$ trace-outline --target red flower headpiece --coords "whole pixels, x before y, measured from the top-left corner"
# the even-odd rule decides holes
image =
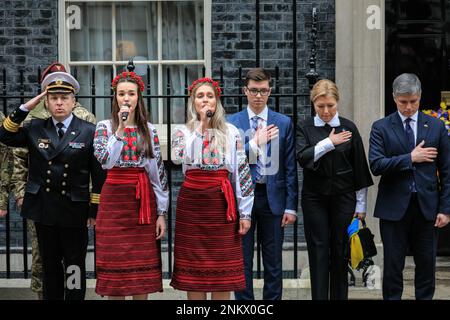
[[[134,72],[131,72],[125,71],[120,73],[113,79],[112,83],[112,87],[115,91],[116,90],[118,83],[121,78],[126,79],[133,79],[138,85],[139,89],[141,92],[144,91],[145,87],[144,83],[141,77],[139,76]]]
[[[212,79],[208,77],[204,77],[196,80],[188,87],[189,95],[193,94],[192,93],[192,90],[200,83],[211,83],[215,89],[218,97],[222,96],[221,95],[221,89],[219,85],[219,82]]]

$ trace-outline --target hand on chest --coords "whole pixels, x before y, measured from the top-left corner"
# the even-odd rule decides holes
[[[343,126],[333,127],[316,127],[311,131],[311,135],[314,145],[316,145],[328,138],[330,143],[332,143],[335,151],[342,151],[349,150],[351,147],[353,138],[353,132],[347,128]]]

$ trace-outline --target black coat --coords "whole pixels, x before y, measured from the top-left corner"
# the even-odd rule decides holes
[[[347,119],[339,117],[340,122],[340,126],[335,128],[335,133],[339,133],[345,130],[352,131],[352,140],[336,146],[334,150],[327,153],[314,163],[314,149],[317,143],[329,136],[329,132],[326,127],[314,127],[314,118],[310,118],[300,123],[297,134],[297,159],[303,170],[304,177],[302,193],[306,192],[324,195],[337,195],[357,191],[363,188],[371,186],[373,183],[367,162],[363,144],[361,137],[354,123]]]
[[[35,119],[22,128],[8,131],[3,125],[0,129],[0,141],[9,146],[16,147],[29,147],[29,171],[21,215],[36,222],[48,225],[71,227],[79,227],[85,225],[88,217],[96,218],[97,204],[90,204],[90,184],[92,180],[92,193],[99,194],[105,178],[105,172],[94,156],[93,142],[96,126],[74,116],[60,143],[55,127],[51,118],[45,120]],[[24,120],[27,113],[17,108],[10,116],[11,123],[18,124]]]

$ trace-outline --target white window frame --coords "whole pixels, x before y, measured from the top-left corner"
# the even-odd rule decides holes
[[[163,78],[164,66],[171,65],[201,65],[205,67],[206,76],[211,76],[211,5],[212,0],[203,0],[204,12],[204,59],[200,60],[164,60],[162,56],[162,9],[161,2],[176,1],[190,1],[188,0],[58,0],[58,24],[59,28],[58,41],[58,47],[59,61],[69,68],[76,66],[113,66],[115,76],[117,66],[127,64],[128,61],[116,61],[116,51],[112,50],[112,61],[70,61],[70,32],[66,25],[66,3],[75,2],[116,2],[120,3],[127,2],[158,2],[158,28],[157,32],[158,50],[158,60],[135,61],[135,64],[140,64],[158,66],[158,95],[164,95],[164,87]],[[112,48],[116,48],[116,33],[115,10],[115,6],[113,6],[111,26],[112,34]],[[158,103],[158,119],[157,124],[163,125],[164,110],[163,109],[163,99],[161,98]]]

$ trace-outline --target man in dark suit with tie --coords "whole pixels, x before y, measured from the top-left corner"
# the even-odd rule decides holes
[[[443,122],[419,111],[421,92],[421,82],[415,74],[402,74],[393,81],[393,96],[398,111],[373,124],[370,137],[369,160],[372,173],[377,176],[381,176],[374,216],[380,218],[380,228],[384,251],[383,298],[387,300],[401,299],[403,288],[403,271],[408,247],[414,256],[415,267],[415,299],[433,299],[435,287],[435,267],[437,240],[437,229],[445,226],[450,220],[450,152],[449,138]]]
[[[262,68],[254,68],[247,73],[244,90],[248,100],[248,108],[229,117],[229,122],[239,128],[241,132],[250,166],[252,178],[255,188],[255,198],[252,213],[252,221],[251,228],[243,238],[243,248],[246,282],[247,286],[246,290],[234,293],[237,300],[253,300],[253,263],[255,230],[258,229],[258,240],[261,244],[264,269],[264,277],[263,300],[278,300],[282,298],[282,258],[283,230],[286,225],[295,223],[298,198],[298,188],[296,158],[295,153],[295,136],[292,122],[289,117],[273,111],[266,106],[271,91],[270,82],[270,74]]]
[[[25,218],[33,220],[36,226],[39,248],[42,257],[44,273],[43,286],[43,299],[56,299],[79,300],[84,299],[86,287],[86,273],[85,262],[88,240],[87,226],[94,226],[99,196],[105,175],[93,153],[93,140],[96,126],[75,116],[71,113],[75,105],[75,94],[79,89],[79,83],[67,72],[55,72],[46,76],[42,82],[42,93],[14,110],[0,128],[0,141],[12,147],[29,147],[29,170],[21,214]],[[20,123],[27,117],[28,113],[36,107],[44,96],[51,117],[47,119],[35,119],[20,128]],[[92,181],[92,193],[90,193],[90,181]]]

